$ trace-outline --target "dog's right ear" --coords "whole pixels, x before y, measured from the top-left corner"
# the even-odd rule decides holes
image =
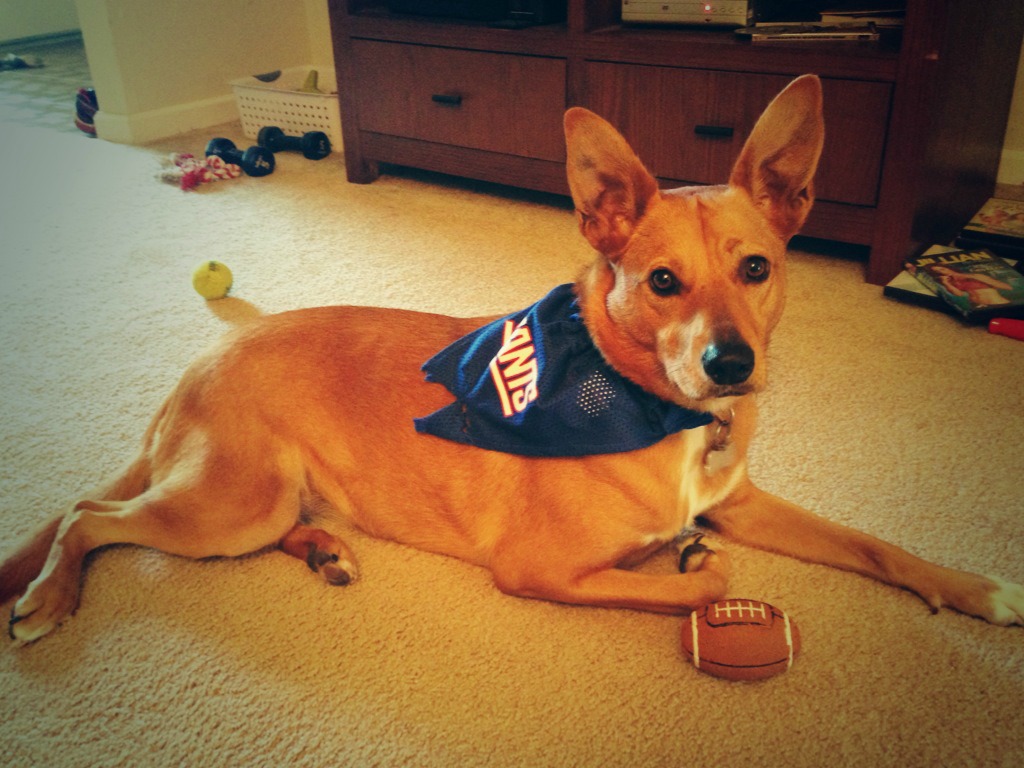
[[[824,123],[822,113],[822,87],[818,76],[806,75],[795,79],[771,102],[754,127],[733,169],[729,184],[747,192],[753,201],[764,213],[770,225],[783,241],[788,241],[802,226],[814,201],[812,182],[824,142]]]
[[[658,194],[657,183],[621,135],[606,121],[586,109],[575,107],[566,112],[564,122],[567,147],[567,174],[581,232],[596,250],[613,260],[621,254],[632,235],[636,225]]]

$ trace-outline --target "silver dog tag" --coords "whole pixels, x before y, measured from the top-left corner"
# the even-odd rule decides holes
[[[732,466],[735,460],[735,449],[732,442],[720,449],[713,449],[708,451],[705,457],[704,464],[705,472],[709,475],[714,474],[725,468]]]

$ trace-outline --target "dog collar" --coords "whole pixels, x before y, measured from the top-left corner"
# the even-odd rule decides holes
[[[731,443],[731,437],[732,425],[734,418],[734,409],[730,408],[726,415],[713,415],[713,421],[715,426],[708,442],[707,451],[712,452],[722,451],[727,449]]]
[[[422,365],[428,382],[442,383],[456,398],[452,404],[414,422],[417,431],[472,446],[525,456],[564,457],[624,452],[644,448],[682,430],[710,425],[713,415],[690,410],[656,397],[614,371],[596,348],[582,320],[572,284],[559,285],[536,304],[490,323],[451,344]]]
[[[704,469],[707,474],[713,474],[734,463],[735,453],[732,449],[732,426],[734,418],[734,409],[730,408],[726,415],[714,415],[713,420],[714,424],[707,442],[704,457]]]

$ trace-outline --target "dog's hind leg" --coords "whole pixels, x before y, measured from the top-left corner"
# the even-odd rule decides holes
[[[9,600],[24,593],[29,585],[43,570],[66,513],[62,512],[54,515],[21,543],[0,558],[0,604],[4,604]],[[151,469],[149,459],[144,453],[134,460],[120,473],[103,486],[97,489],[90,497],[104,501],[118,501],[130,499],[144,492],[149,484]]]
[[[109,544],[135,544],[186,557],[238,556],[276,544],[294,527],[300,512],[300,484],[278,476],[222,478],[217,472],[208,472],[191,484],[182,484],[173,472],[163,482],[128,500],[79,500],[61,522],[41,573],[29,586],[23,597],[15,603],[9,627],[12,638],[28,643],[50,632],[78,606],[83,560],[90,551]]]
[[[48,555],[65,514],[64,512],[54,515],[18,546],[7,552],[0,559],[0,604],[4,604],[10,599],[23,593],[32,580],[36,578],[45,566]],[[125,500],[140,494],[148,487],[150,468],[148,459],[144,454],[127,466],[125,470],[95,492],[94,498],[105,500]]]

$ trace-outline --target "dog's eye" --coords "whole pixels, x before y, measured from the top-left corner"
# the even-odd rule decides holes
[[[652,290],[657,294],[661,296],[670,296],[679,293],[680,285],[679,281],[671,271],[663,268],[659,268],[654,270],[650,275],[649,280],[649,284]]]
[[[767,259],[763,256],[755,255],[747,258],[742,262],[741,271],[742,276],[746,281],[756,283],[764,282],[768,277],[770,273],[770,265]]]

